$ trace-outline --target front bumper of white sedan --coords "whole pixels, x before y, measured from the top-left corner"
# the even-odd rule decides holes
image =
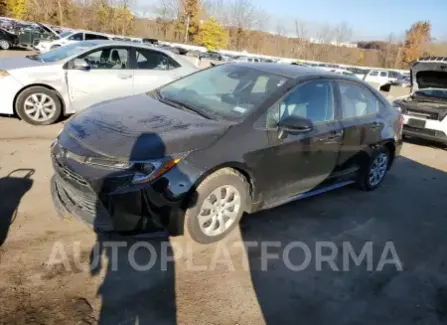
[[[0,114],[6,114],[10,115],[14,113],[14,100],[16,95],[23,86],[23,85],[12,76],[9,75],[7,76],[0,77]]]

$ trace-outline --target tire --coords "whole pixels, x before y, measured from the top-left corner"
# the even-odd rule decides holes
[[[238,224],[250,201],[250,187],[245,177],[238,172],[230,168],[225,168],[215,172],[206,178],[196,189],[194,197],[195,204],[187,209],[185,215],[185,235],[195,241],[202,244],[209,244],[218,241],[228,235]],[[216,192],[222,195],[223,199],[213,204]],[[206,208],[212,206],[213,209],[219,210],[224,214],[219,217],[219,212],[213,214],[211,210]],[[227,225],[220,229],[221,224],[218,220],[224,220]],[[199,222],[199,217],[202,213],[202,227]],[[226,208],[219,204],[226,200]],[[236,198],[239,194],[239,200]],[[233,203],[233,209],[230,208]],[[210,215],[209,219],[206,215]],[[228,217],[225,213],[228,213]]]
[[[8,41],[4,40],[0,40],[0,48],[3,50],[8,50],[11,46],[11,45]]]
[[[24,90],[18,95],[15,107],[17,113],[20,118],[26,122],[33,125],[47,125],[55,123],[60,118],[62,111],[62,106],[61,101],[55,91],[41,86],[34,86]],[[31,105],[33,103],[37,104],[35,106]]]
[[[391,159],[389,150],[386,147],[382,146],[377,148],[372,156],[368,161],[366,165],[363,167],[358,179],[357,180],[357,186],[362,190],[366,191],[370,191],[375,189],[380,186],[384,179],[387,173]],[[373,167],[376,171],[376,176],[372,175],[373,171]]]

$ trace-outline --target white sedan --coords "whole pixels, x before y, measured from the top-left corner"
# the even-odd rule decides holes
[[[23,120],[34,125],[55,123],[62,115],[72,114],[96,103],[107,100],[141,93],[151,90],[169,82],[198,70],[196,66],[182,57],[173,54],[153,47],[126,42],[106,41],[95,40],[79,42],[61,47],[46,53],[5,59],[0,60],[0,114],[17,115]]]

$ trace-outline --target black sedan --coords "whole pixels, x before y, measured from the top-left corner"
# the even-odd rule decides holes
[[[361,81],[312,68],[264,63],[220,65],[188,76],[148,93],[97,104],[71,119],[53,145],[51,151],[55,172],[52,182],[53,201],[61,215],[74,215],[92,225],[96,231],[138,232],[165,229],[173,235],[185,233],[198,242],[208,243],[221,239],[236,226],[244,212],[251,213],[354,183],[363,190],[373,190],[379,186],[401,149],[402,116],[380,93]]]
[[[12,47],[17,46],[19,42],[19,39],[17,35],[10,32],[5,29],[1,28],[0,29],[0,49],[4,50],[8,50]]]

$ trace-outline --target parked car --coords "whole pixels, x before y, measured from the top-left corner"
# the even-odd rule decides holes
[[[109,35],[98,33],[83,31],[68,31],[59,35],[59,38],[54,40],[41,40],[34,46],[36,50],[40,52],[40,53],[44,53],[62,46],[82,41],[99,40],[113,40]]]
[[[393,83],[395,82],[401,77],[399,73],[394,71],[389,70],[377,69],[372,69],[365,75],[364,80],[364,81],[377,83],[381,85],[389,83]]]
[[[336,69],[329,69],[327,70],[333,73],[339,74],[347,76],[354,78],[357,78],[357,76],[353,73],[350,71],[343,69],[339,69],[340,68]]]
[[[148,224],[164,227],[174,234],[186,233],[198,242],[208,243],[221,239],[235,227],[244,212],[254,212],[355,183],[363,190],[374,190],[380,185],[401,149],[402,116],[377,90],[359,80],[306,67],[260,63],[229,63],[200,71],[145,94],[104,102],[73,117],[63,128],[51,150],[55,174],[52,180],[52,196],[60,215],[72,214],[92,225],[96,231],[143,231]]]
[[[394,105],[403,113],[404,119],[404,127],[403,131],[404,135],[431,140],[442,143],[447,143],[447,58],[441,57],[432,57],[428,58],[422,58],[411,64],[411,77],[413,81],[410,95],[394,101]]]
[[[19,41],[19,39],[17,35],[10,32],[5,29],[1,28],[0,29],[0,47],[2,50],[6,50],[10,49],[10,48],[18,45]]]
[[[348,67],[345,69],[355,74],[356,77],[362,80],[364,79],[367,74],[368,74],[370,70],[366,69],[359,68],[355,67]]]
[[[61,47],[47,53],[23,57],[7,58],[0,60],[0,114],[16,114],[25,121],[31,124],[50,124],[58,120],[60,116],[74,113],[98,102],[114,98],[132,95],[147,91],[197,70],[193,64],[182,58],[165,51],[144,45],[125,42],[107,41],[96,40],[79,42]]]

